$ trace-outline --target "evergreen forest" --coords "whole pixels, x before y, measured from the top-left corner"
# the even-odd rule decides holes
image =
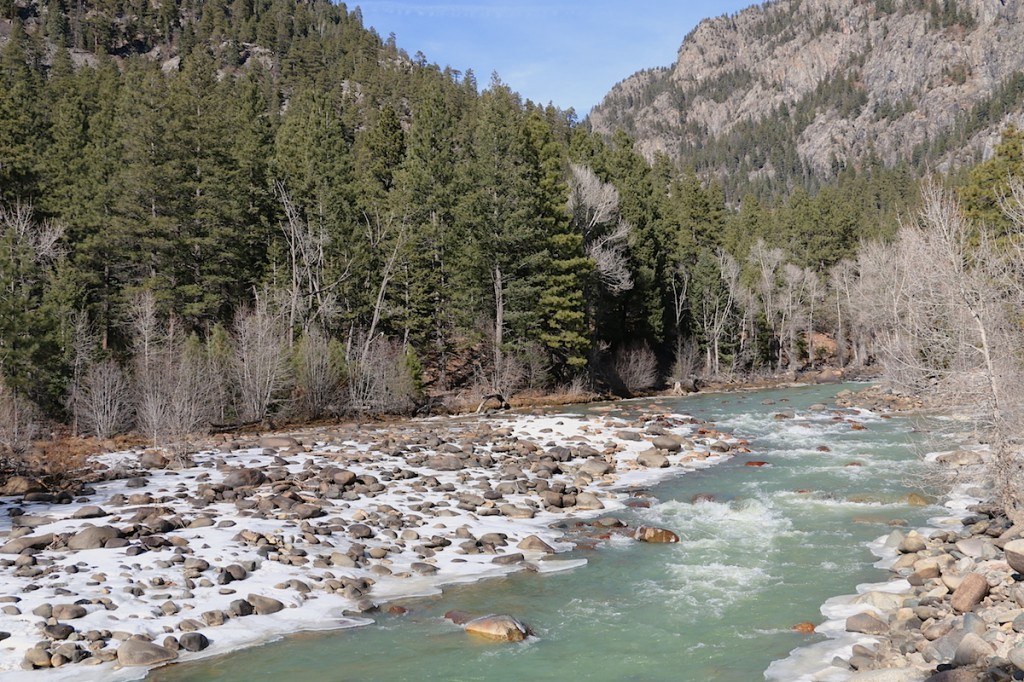
[[[625,396],[695,379],[800,371],[831,364],[870,364],[873,331],[857,285],[870,274],[870,248],[883,254],[899,220],[917,210],[921,172],[912,165],[843,168],[832,182],[809,191],[799,184],[735,200],[725,192],[729,179],[695,174],[661,156],[648,163],[625,133],[598,137],[573,111],[524,100],[495,74],[485,81],[407,53],[363,24],[359,11],[320,0],[185,0],[157,3],[146,0],[0,0],[0,376],[5,444],[12,450],[51,423],[106,437],[132,428],[160,442],[212,426],[363,412],[411,412],[449,401],[528,390],[606,391]],[[1000,224],[999,185],[1019,170],[1021,135],[1010,129],[996,158],[955,179],[970,215]]]

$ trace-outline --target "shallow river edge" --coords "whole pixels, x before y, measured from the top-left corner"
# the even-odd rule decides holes
[[[401,424],[232,440],[177,463],[152,450],[110,453],[95,460],[111,474],[73,499],[60,499],[39,491],[0,498],[9,527],[0,529],[0,604],[0,669],[5,679],[129,680],[143,677],[149,669],[175,661],[195,661],[300,632],[371,624],[364,615],[397,599],[437,594],[443,585],[480,580],[522,570],[546,573],[580,567],[586,560],[558,560],[556,556],[600,535],[619,534],[640,542],[675,542],[673,532],[655,528],[628,528],[605,514],[633,503],[632,494],[672,476],[709,467],[745,451],[744,443],[690,418],[654,410],[629,420],[614,416],[608,412],[588,417],[528,415],[482,419],[434,419]]]
[[[1012,525],[985,489],[961,483],[953,487],[944,504],[949,514],[929,519],[929,526],[906,532],[896,530],[869,545],[879,560],[875,565],[890,572],[889,581],[858,585],[856,594],[830,598],[820,609],[826,620],[814,630],[829,639],[793,650],[789,657],[772,663],[765,674],[766,679],[793,682],[978,682],[1024,679],[1024,529]],[[930,453],[925,459],[959,481],[982,480],[989,452],[984,448]]]

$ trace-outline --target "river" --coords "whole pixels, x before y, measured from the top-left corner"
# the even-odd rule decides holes
[[[933,447],[923,421],[900,417],[856,416],[868,428],[854,431],[851,424],[812,406],[831,402],[837,391],[851,386],[817,386],[618,403],[614,409],[623,413],[651,406],[714,421],[721,429],[749,439],[753,451],[712,468],[673,478],[651,488],[652,506],[615,513],[630,524],[643,523],[673,528],[683,540],[677,545],[650,545],[617,538],[596,549],[562,556],[587,558],[589,564],[566,573],[543,575],[524,573],[446,589],[443,596],[399,602],[410,610],[403,616],[377,615],[375,625],[341,631],[297,635],[241,652],[153,671],[149,679],[168,682],[283,680],[309,682],[351,680],[617,680],[738,681],[762,679],[768,665],[794,648],[821,640],[822,636],[797,634],[790,628],[801,621],[821,622],[820,604],[833,595],[853,592],[857,584],[886,579],[865,544],[890,531],[893,520],[918,527],[942,508],[908,504],[910,493],[925,494],[919,455]],[[475,613],[510,613],[533,627],[537,637],[516,645],[495,645],[474,640],[441,617],[450,608]],[[608,406],[562,409],[565,413],[583,413]],[[768,461],[770,467],[745,466],[751,460]],[[795,418],[776,419],[781,411],[795,411]],[[699,494],[714,498],[692,501]]]

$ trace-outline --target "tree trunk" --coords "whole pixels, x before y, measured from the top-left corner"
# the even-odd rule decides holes
[[[502,272],[500,265],[495,265],[494,272],[495,316],[494,343],[493,351],[494,359],[494,386],[499,392],[503,388],[500,384],[503,371],[503,352],[504,302]]]

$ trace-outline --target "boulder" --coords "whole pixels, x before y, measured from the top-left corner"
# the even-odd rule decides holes
[[[526,551],[536,551],[550,554],[556,551],[547,543],[535,535],[530,535],[522,540],[517,546],[517,548]]]
[[[650,543],[678,543],[680,539],[677,534],[669,530],[661,528],[645,526],[640,526],[634,531],[633,538],[639,541]]]
[[[76,533],[68,542],[69,549],[76,550],[83,550],[101,548],[110,540],[124,537],[121,530],[112,526],[90,526]]]
[[[210,643],[207,637],[201,633],[197,632],[189,632],[182,635],[179,639],[180,646],[187,651],[194,652],[202,651],[209,647]]]
[[[54,539],[53,533],[35,536],[25,536],[11,540],[4,544],[0,549],[0,553],[7,554],[19,554],[26,549],[43,549],[52,543]]]
[[[117,662],[123,666],[150,666],[174,660],[178,657],[177,652],[151,642],[137,639],[128,639],[117,648]]]
[[[427,458],[424,463],[424,466],[439,471],[454,471],[464,469],[465,465],[459,457],[451,454],[438,454]]]
[[[961,613],[969,612],[986,597],[989,591],[989,585],[984,576],[978,573],[967,573],[953,593],[950,603],[954,610]]]
[[[472,620],[472,616],[466,612],[458,610],[450,610],[444,614],[444,618],[452,622],[457,625],[464,625]]]
[[[956,649],[953,658],[953,665],[958,667],[976,664],[980,662],[984,657],[991,656],[994,652],[994,647],[976,634],[972,633],[967,633],[960,642]]]
[[[101,507],[93,505],[88,505],[82,507],[73,514],[71,518],[78,519],[90,519],[103,517],[110,514],[101,508]]]
[[[845,628],[847,632],[851,632],[872,635],[883,635],[887,633],[889,629],[887,624],[873,614],[867,612],[855,614],[848,617],[845,624]]]
[[[265,475],[260,469],[246,468],[232,469],[225,477],[223,481],[223,485],[228,488],[254,487],[261,485],[267,480]]]
[[[11,476],[0,489],[0,494],[5,496],[22,495],[33,493],[44,492],[45,488],[38,480],[23,476]]]
[[[961,467],[982,463],[982,457],[979,452],[971,451],[956,451],[935,457],[937,462],[948,466]]]
[[[58,620],[70,620],[84,617],[87,613],[86,609],[82,606],[77,604],[59,604],[52,607],[52,616]]]
[[[586,492],[581,492],[576,495],[576,508],[582,510],[595,510],[604,509],[604,505],[597,497],[594,493]]]
[[[276,599],[256,594],[249,594],[246,599],[253,607],[257,615],[266,615],[278,612],[285,608],[284,604],[280,601]]]
[[[1012,569],[1018,573],[1024,573],[1024,539],[1017,539],[1006,543],[1003,548],[1005,559]]]
[[[300,446],[299,442],[294,437],[277,435],[265,436],[260,439],[258,444],[260,448],[279,449],[286,449]]]
[[[1024,647],[1015,647],[1010,649],[1007,654],[1007,658],[1018,670],[1024,670]]]
[[[637,463],[642,466],[649,468],[665,468],[669,466],[669,462],[667,457],[656,450],[651,450],[640,453],[637,457]]]
[[[465,631],[471,634],[495,641],[512,642],[524,641],[530,632],[525,625],[513,617],[506,615],[489,615],[466,622],[464,626]]]
[[[598,477],[610,472],[614,468],[607,462],[600,459],[590,459],[580,467],[580,471],[594,477]]]
[[[168,465],[169,459],[161,453],[154,451],[145,451],[139,458],[139,465],[144,468],[149,469],[165,469]]]
[[[898,552],[906,554],[920,552],[927,548],[927,544],[924,537],[912,530],[900,543],[898,547]]]
[[[677,452],[681,450],[681,445],[680,440],[672,436],[663,435],[655,438],[651,441],[654,448],[671,452]]]
[[[500,505],[499,510],[501,514],[510,518],[526,519],[533,518],[535,514],[534,510],[526,507],[522,507],[510,504]]]

